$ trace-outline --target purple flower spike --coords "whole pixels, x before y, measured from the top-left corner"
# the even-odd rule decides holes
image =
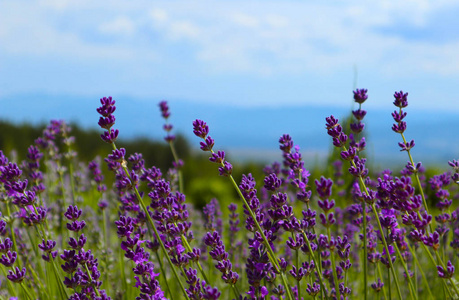
[[[211,157],[208,159],[212,162],[219,163],[219,164],[223,162],[225,159],[225,152],[220,150],[216,153],[212,153]]]
[[[167,103],[167,101],[162,100],[159,104],[161,112],[163,118],[166,119],[170,116],[169,107]]]
[[[231,175],[232,173],[232,165],[227,161],[225,161],[223,167],[219,167],[218,171],[219,169],[220,176],[224,176],[227,177]]]
[[[368,95],[367,94],[368,90],[366,89],[355,89],[357,90],[353,91],[354,97],[355,102],[361,104],[367,100],[368,99]]]
[[[108,130],[114,125],[116,120],[114,115],[110,115],[106,117],[100,117],[99,120],[98,125],[102,128]]]
[[[104,97],[100,99],[100,104],[101,102],[102,106],[96,109],[98,113],[105,117],[107,117],[112,114],[116,110],[115,103],[115,99],[114,101],[110,95],[107,99],[107,97]]]
[[[312,286],[308,283],[307,285],[306,292],[311,296],[315,297],[320,291],[320,285],[315,282],[312,285]]]
[[[316,188],[318,194],[321,199],[326,199],[331,196],[331,191],[333,183],[334,182],[330,179],[326,179],[326,178],[322,176],[320,179],[320,182],[319,180],[315,180]]]
[[[363,120],[366,115],[367,112],[364,110],[359,109],[357,110],[352,111],[353,114],[355,118],[359,121]]]
[[[395,100],[394,100],[393,104],[398,107],[401,108],[407,107],[408,106],[408,102],[407,99],[408,93],[403,93],[403,91],[399,91],[401,92],[395,92],[394,95]]]
[[[206,138],[209,132],[209,128],[205,122],[201,120],[195,119],[197,120],[193,121],[193,131],[195,135],[204,139]]]
[[[67,223],[67,229],[71,231],[78,232],[84,228],[86,224],[84,220],[82,221],[74,221],[71,223]]]
[[[399,145],[401,149],[400,151],[408,151],[414,147],[415,145],[415,144],[414,140],[410,140],[412,141],[406,143],[400,142],[397,144]]]
[[[82,210],[78,209],[78,208],[75,204],[75,206],[70,205],[67,210],[64,214],[64,216],[68,218],[70,221],[74,221],[78,219],[81,216]]]
[[[359,159],[358,155],[357,157],[356,155],[353,160],[356,167],[352,166],[349,168],[349,172],[356,177],[365,176],[367,175],[369,171],[365,167],[365,165],[366,159]]]
[[[17,253],[13,251],[13,252],[9,251],[9,249],[7,253],[2,255],[0,259],[0,263],[7,267],[11,267],[15,262],[17,258]]]
[[[425,235],[422,239],[423,243],[428,246],[434,248],[432,249],[437,250],[440,246],[440,242],[439,240],[440,236],[438,232],[436,231],[435,231],[427,237]]]
[[[43,239],[41,244],[38,245],[39,248],[43,251],[49,253],[53,250],[56,245],[56,242],[51,240],[46,241],[46,243],[44,239]]]
[[[108,155],[108,157],[111,161],[118,162],[122,162],[124,159],[126,152],[127,151],[123,148],[119,148],[121,149],[116,149],[112,151],[112,154]]]
[[[273,191],[277,190],[280,186],[282,182],[276,175],[277,174],[271,173],[273,174],[269,174],[264,180],[264,187],[268,190]]]
[[[441,266],[437,266],[437,269],[439,277],[443,278],[448,279],[452,277],[455,271],[455,268],[451,262],[452,261],[448,261],[447,265],[446,270]]]
[[[208,135],[205,139],[205,142],[200,142],[201,150],[206,151],[211,151],[213,148],[214,144],[214,140],[209,136]]]
[[[7,271],[10,273],[7,276],[8,279],[13,282],[18,283],[22,282],[26,274],[26,270],[25,266],[21,271],[18,267],[14,267],[16,268],[12,271],[12,270]]]
[[[371,287],[377,292],[379,292],[382,288],[384,285],[384,283],[380,280],[382,279],[378,278],[378,281],[371,284]]]
[[[108,143],[111,144],[115,142],[119,134],[119,130],[117,129],[114,130],[106,131],[102,134],[101,135],[102,140],[103,140]]]

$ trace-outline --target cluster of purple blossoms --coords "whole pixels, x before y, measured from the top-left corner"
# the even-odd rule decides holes
[[[18,207],[19,213],[18,215],[26,225],[39,227],[43,241],[38,247],[45,253],[41,256],[44,260],[49,262],[50,258],[54,259],[57,255],[57,251],[52,251],[56,244],[56,242],[48,239],[43,229],[43,226],[46,222],[47,208],[40,204],[39,200],[35,192],[31,190],[27,190],[28,184],[27,178],[22,181],[20,179],[23,172],[15,163],[8,163],[8,164],[0,167],[0,180],[3,184],[8,196],[12,199],[12,203]]]
[[[141,244],[146,243],[152,243],[141,239],[145,232],[139,223],[139,219],[128,216],[120,216],[119,220],[115,221],[118,236],[121,240],[121,249],[125,252],[124,256],[128,259],[133,262],[134,266],[132,270],[136,274],[135,278],[136,280],[135,287],[139,288],[141,293],[136,299],[140,300],[147,299],[164,299],[164,292],[162,291],[156,278],[159,274],[154,272],[154,265],[150,260],[149,262],[150,255]]]
[[[11,281],[11,282],[20,283],[24,280],[26,273],[26,269],[24,266],[21,270],[18,266],[13,266],[16,262],[17,258],[17,252],[13,250],[13,241],[8,237],[4,238],[0,237],[0,263],[8,268],[12,268],[13,269],[8,271],[7,279]],[[0,219],[0,233],[6,232],[6,226],[7,224],[5,220]],[[3,154],[0,150],[0,156],[4,159]],[[2,216],[0,212],[0,217]]]
[[[118,149],[114,146],[114,150],[105,160],[109,168],[115,172],[116,183],[115,184],[119,199],[121,204],[119,208],[121,212],[119,220],[115,221],[117,228],[117,234],[121,240],[121,248],[125,253],[125,257],[134,263],[134,270],[136,280],[135,287],[139,288],[141,293],[136,299],[140,300],[147,299],[164,299],[164,294],[156,278],[159,274],[154,273],[154,265],[149,260],[150,255],[141,244],[152,244],[152,242],[142,239],[147,231],[144,226],[147,219],[146,212],[141,210],[137,193],[141,198],[144,192],[138,192],[137,187],[140,179],[149,175],[152,172],[144,169],[144,162],[141,155],[137,154],[131,155],[128,159],[132,165],[132,169],[130,172],[127,167],[127,162],[125,158],[126,152],[124,148]],[[106,142],[114,145],[119,132],[118,130],[112,130],[111,128],[115,123],[115,118],[113,113],[116,109],[114,100],[110,97],[106,98],[100,99],[102,106],[96,109],[101,116],[99,120],[99,126],[106,130],[100,137]],[[129,216],[129,213],[136,215],[133,217]]]
[[[308,205],[312,192],[307,190],[310,173],[304,166],[304,162],[301,155],[299,146],[293,146],[293,140],[289,135],[285,134],[279,138],[279,142],[280,146],[279,147],[282,152],[283,158],[283,164],[284,168],[281,172],[286,178],[281,180],[282,183],[289,184],[296,188],[296,199]]]
[[[272,264],[270,263],[266,247],[263,243],[261,235],[257,230],[256,224],[249,211],[249,209],[252,211],[255,216],[257,222],[261,225],[268,240],[271,245],[273,236],[267,232],[267,230],[264,225],[270,226],[271,224],[266,218],[260,206],[260,201],[257,196],[257,191],[255,188],[256,182],[252,175],[248,174],[249,175],[243,175],[239,187],[250,208],[244,206],[244,213],[246,216],[246,229],[253,233],[253,238],[248,239],[249,253],[246,264],[246,271],[248,282],[250,286],[247,294],[256,299],[265,299],[268,293],[267,287],[262,284],[263,279],[269,282],[273,282],[276,277],[276,273]]]
[[[97,111],[101,116],[98,123],[101,128],[106,130],[101,136],[102,140],[110,144],[114,143],[118,137],[119,131],[118,129],[113,130],[112,127],[115,123],[116,118],[113,114],[116,109],[115,102],[111,97],[104,97],[100,99],[101,107],[97,108]]]
[[[169,182],[159,177],[157,172],[152,172],[145,179],[151,189],[148,195],[151,199],[150,209],[152,209],[151,216],[156,222],[159,233],[172,263],[180,269],[188,284],[187,294],[190,299],[214,299],[220,295],[219,291],[209,285],[203,280],[197,277],[197,270],[187,266],[194,263],[200,267],[199,261],[202,254],[200,248],[191,248],[188,243],[194,239],[193,232],[190,230],[192,223],[188,220],[189,214],[185,200],[185,195],[177,191],[173,191]]]
[[[43,173],[39,170],[40,166],[40,161],[43,157],[43,155],[36,146],[31,145],[28,149],[27,157],[27,161],[23,163],[22,168],[24,171],[24,173],[30,184],[30,189],[38,195],[45,191],[45,187],[43,183]]]
[[[193,131],[195,135],[204,140],[200,144],[201,150],[211,152],[211,156],[209,159],[210,161],[221,165],[218,170],[221,176],[231,176],[233,167],[229,162],[225,160],[225,152],[223,151],[214,152],[213,149],[215,142],[209,135],[209,128],[205,121],[199,120],[194,120],[193,123]]]
[[[236,272],[232,271],[232,265],[229,259],[228,260],[229,255],[225,250],[225,246],[224,246],[219,233],[216,231],[208,232],[204,238],[204,243],[212,249],[208,254],[217,262],[216,267],[222,274],[222,278],[227,284],[235,285],[239,277],[239,276]]]
[[[171,114],[170,115],[169,107],[167,101],[161,101],[159,104],[159,105],[161,112],[162,117],[165,119],[166,123],[163,126],[164,131],[165,129],[166,134],[165,141],[169,142],[173,142],[175,140],[175,136],[169,133],[172,131],[173,127],[173,125],[168,123],[167,121]]]
[[[105,291],[99,289],[102,283],[99,279],[101,275],[98,269],[98,261],[93,255],[90,250],[86,251],[84,247],[87,241],[86,237],[83,233],[79,234],[85,226],[87,222],[78,220],[83,212],[76,206],[70,205],[64,215],[70,222],[66,224],[69,231],[74,233],[75,237],[70,237],[68,243],[69,249],[64,251],[60,256],[65,263],[61,265],[62,270],[70,276],[65,278],[64,283],[66,287],[75,291],[75,292],[69,299],[84,299],[107,300],[111,298],[106,295]]]
[[[407,114],[403,109],[408,106],[408,101],[407,99],[408,93],[403,93],[403,91],[393,93],[395,99],[393,104],[400,109],[396,110],[391,114],[395,122],[392,127],[393,131],[402,135],[402,137],[407,127],[406,121],[403,121]],[[415,145],[414,140],[406,142],[404,138],[404,142],[400,142],[398,143],[401,149],[400,151],[410,151]]]
[[[362,132],[364,128],[364,124],[362,121],[367,113],[366,111],[361,108],[361,106],[368,98],[367,89],[358,89],[353,91],[354,97],[354,101],[359,104],[359,108],[352,111],[352,113],[356,121],[355,123],[350,123],[350,128],[352,132],[349,136],[350,141],[349,146],[352,148],[356,149],[357,153],[364,150],[366,145],[365,137],[362,137],[360,141],[356,141],[355,136]]]

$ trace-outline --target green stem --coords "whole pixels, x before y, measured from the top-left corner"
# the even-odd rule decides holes
[[[238,289],[236,285],[235,284],[231,284],[232,289],[235,296],[235,299],[240,299],[240,294]]]
[[[13,285],[11,281],[7,279],[6,281],[8,286],[8,289],[14,298],[17,294],[17,292]],[[4,273],[5,279],[8,274],[3,264],[0,264],[0,267],[2,271]]]
[[[211,283],[208,279],[199,261],[196,261],[196,264],[206,283],[211,284]],[[183,233],[182,235],[181,233],[182,244],[183,243],[188,252],[192,252],[193,251],[186,238]],[[177,225],[175,222],[173,223],[176,225]]]
[[[412,283],[408,268],[404,260],[398,247],[396,243],[394,243],[394,247],[405,271],[406,277],[408,281],[409,285],[410,293],[412,299],[417,299],[416,296],[416,291]]]
[[[301,299],[301,288],[300,281],[302,280],[298,279],[297,280],[297,287],[298,295],[298,299]],[[296,253],[296,262],[297,270],[299,270],[300,266],[299,255],[299,251],[297,248]],[[293,234],[292,234],[294,239],[295,239],[295,235]]]
[[[387,271],[388,283],[388,287],[389,299],[392,299],[391,292],[391,281],[390,274],[390,270],[388,267]]]
[[[178,166],[179,160],[178,156],[176,152],[175,147],[172,141],[169,141],[170,148],[174,158],[174,160],[177,166]],[[183,187],[183,181],[182,172],[179,168],[177,169],[178,173],[179,191],[181,193],[183,193],[184,188]]]
[[[382,271],[381,273],[380,263],[378,262],[376,262],[377,268],[378,273],[381,280],[383,280]],[[386,291],[385,292],[385,287],[383,286],[382,288],[384,299],[387,300]]]
[[[21,282],[20,285],[21,286],[23,290],[26,295],[27,299],[28,299],[32,300],[33,298],[30,294],[27,288],[25,287],[23,282]]]
[[[125,269],[124,258],[122,253],[122,249],[120,248],[118,248],[119,252],[119,261],[121,276],[124,293],[125,292],[127,291],[127,287],[126,274]]]
[[[104,258],[105,264],[105,283],[106,293],[110,295],[110,290],[109,273],[108,254],[108,249],[110,249],[109,242],[109,238],[107,234],[106,209],[103,209],[102,213],[103,223],[103,232],[105,243],[104,247],[105,249],[105,254]]]
[[[91,282],[93,281],[90,270],[89,269],[87,265],[87,263],[85,263],[84,266],[87,274]],[[100,294],[98,288],[97,288],[93,286],[93,288],[95,291],[98,297],[100,297]]]
[[[9,224],[12,240],[13,244],[13,248],[16,253],[18,253],[17,244],[14,231],[12,224],[14,222],[14,218],[10,224]],[[7,215],[5,216],[9,217],[11,216],[11,212],[10,210],[9,203],[10,202],[6,203]]]
[[[434,250],[435,254],[437,258],[438,263],[442,266],[445,271],[446,269],[446,267],[438,253],[438,251]],[[450,283],[454,290],[457,296],[458,294],[459,296],[459,292],[458,288],[454,282],[450,277],[449,279]]]
[[[305,240],[308,247],[309,254],[311,255],[312,259],[314,262],[314,266],[315,270],[318,274],[319,278],[319,282],[321,286],[321,289],[322,291],[323,289],[325,298],[328,299],[328,297],[325,291],[325,285],[323,281],[322,274],[320,273],[316,262],[318,262],[317,261],[313,252],[312,249],[310,242],[306,235],[304,231],[302,231],[302,234]]]
[[[377,222],[380,233],[381,231],[381,236],[385,249],[387,255],[387,259],[390,266],[391,271],[395,281],[399,298],[399,299],[403,299],[402,296],[398,280],[395,271],[390,255],[389,249],[385,237],[383,233],[384,232],[381,225],[379,218],[378,213],[374,204],[374,202],[371,206]],[[364,185],[363,180],[360,176],[359,177],[361,180]],[[366,188],[365,186],[365,190],[368,195],[368,192]]]
[[[364,252],[363,263],[364,270],[363,274],[364,284],[364,299],[366,300],[368,291],[367,292],[368,286],[367,278],[368,272],[368,255],[367,250],[368,252],[367,245],[367,221],[366,204],[364,200],[362,204],[363,214],[363,248]]]
[[[166,285],[167,291],[170,294],[171,300],[173,300],[173,296],[172,291],[169,286],[165,271],[163,265],[162,260],[160,258],[158,251],[155,251],[155,254],[160,266],[161,272],[163,276],[164,281]]]
[[[426,288],[431,298],[431,299],[435,299],[432,294],[431,290],[430,289],[429,283],[426,278],[426,277],[421,265],[418,260],[416,255],[416,251],[407,243],[409,249],[418,268],[425,283]]]
[[[332,269],[333,276],[335,283],[335,290],[337,297],[337,299],[341,299],[340,295],[338,278],[337,275],[336,271],[335,254],[334,249],[330,249],[331,253]],[[327,226],[327,231],[329,243],[331,240],[331,234],[329,226]],[[366,293],[365,294],[366,296]]]

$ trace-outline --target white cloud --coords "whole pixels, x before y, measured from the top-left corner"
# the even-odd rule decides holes
[[[453,39],[439,43],[428,38],[415,40],[409,38],[409,32],[401,33],[408,28],[423,30],[437,26],[430,20],[448,10],[459,10],[459,4],[453,0],[365,1],[361,0],[321,2],[283,1],[212,1],[208,0],[192,2],[184,1],[153,2],[145,0],[130,2],[115,0],[104,2],[85,0],[54,0],[26,1],[2,0],[0,4],[0,57],[61,59],[90,61],[103,69],[108,60],[121,64],[119,74],[133,74],[137,82],[149,83],[165,76],[178,77],[198,69],[202,77],[223,76],[227,74],[257,78],[298,76],[319,76],[325,74],[340,74],[344,69],[350,70],[354,64],[390,79],[405,78],[423,73],[432,76],[459,76],[459,40]],[[146,94],[155,88],[148,86]]]
[[[135,31],[136,30],[135,25],[131,19],[125,16],[120,16],[111,21],[103,23],[99,25],[99,31],[106,34],[117,35],[132,35]]]

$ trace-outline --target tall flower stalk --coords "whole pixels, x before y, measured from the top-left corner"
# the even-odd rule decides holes
[[[232,175],[232,166],[229,162],[225,160],[225,153],[222,151],[214,152],[213,148],[214,144],[214,140],[208,135],[209,131],[209,128],[205,122],[201,120],[195,120],[193,123],[193,131],[196,136],[201,138],[204,142],[200,142],[201,150],[210,152],[211,154],[210,160],[222,166],[218,168],[221,176],[228,177],[242,200],[244,202],[245,208],[249,213],[266,248],[268,252],[268,256],[276,272],[280,274],[283,282],[287,290],[287,297],[292,300],[291,289],[284,272],[279,265],[280,261],[275,254],[268,240],[255,215],[238,186]]]
[[[101,107],[96,109],[101,116],[98,123],[100,127],[106,130],[101,136],[102,140],[112,145],[115,156],[118,150],[115,143],[119,133],[119,129],[112,129],[112,127],[115,123],[115,117],[113,114],[116,109],[115,102],[111,97],[105,97],[100,99]],[[150,225],[154,232],[154,236],[159,243],[164,255],[167,259],[170,267],[176,279],[179,284],[185,298],[189,299],[188,295],[179,277],[175,266],[172,262],[170,258],[153,220],[135,184],[132,186],[132,177],[127,168],[127,163],[124,159],[120,161],[120,165],[124,173],[125,182],[130,185],[133,190],[137,200],[144,212]]]

